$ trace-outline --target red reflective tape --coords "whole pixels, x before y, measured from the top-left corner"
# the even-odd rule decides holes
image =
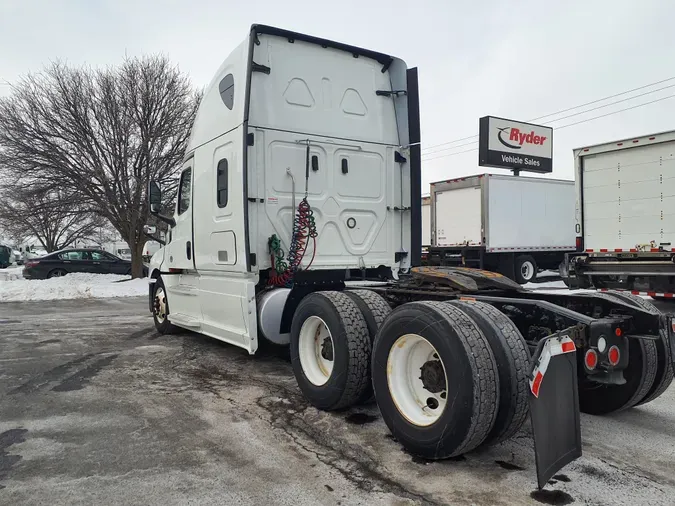
[[[675,294],[671,293],[665,293],[664,296],[666,298],[674,298],[675,296]]]
[[[655,137],[650,137],[649,140],[655,140]]]
[[[614,249],[614,252],[623,252],[623,249],[619,248],[618,249]]]
[[[634,295],[640,295],[640,292],[638,291],[631,291],[630,293]]]
[[[542,372],[537,372],[531,388],[532,393],[537,397],[538,397],[541,384],[543,380],[543,374],[540,373]]]
[[[653,248],[652,247],[651,252],[658,252],[661,251],[657,248]]]
[[[608,249],[604,248],[602,248],[598,251],[603,252],[608,252]]]
[[[656,292],[646,292],[648,296],[652,297],[656,296]]]
[[[567,342],[563,342],[562,345],[562,351],[563,353],[567,353],[576,351],[576,347],[574,343],[569,341]]]
[[[637,252],[638,250],[637,249],[633,249],[633,248],[628,251],[633,252]]]
[[[586,249],[585,252],[590,253],[594,251],[593,249]]]

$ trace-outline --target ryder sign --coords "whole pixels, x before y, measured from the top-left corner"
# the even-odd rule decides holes
[[[487,116],[480,119],[479,142],[479,165],[483,166],[514,169],[542,173],[552,173],[552,140],[553,128],[495,117]]]

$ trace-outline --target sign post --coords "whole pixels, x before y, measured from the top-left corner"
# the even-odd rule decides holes
[[[552,173],[552,163],[553,129],[549,127],[489,116],[480,118],[479,139],[479,166],[511,169],[516,176],[522,170],[540,173]]]

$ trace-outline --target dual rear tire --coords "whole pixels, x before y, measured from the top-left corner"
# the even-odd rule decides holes
[[[430,459],[446,458],[466,453],[480,445],[502,442],[519,430],[527,417],[529,352],[523,338],[510,320],[495,308],[481,302],[410,302],[392,311],[382,297],[373,292],[358,290],[353,292],[316,292],[303,299],[295,312],[291,332],[291,360],[298,385],[311,404],[322,410],[342,409],[360,403],[374,395],[385,422],[393,434],[411,453]]]

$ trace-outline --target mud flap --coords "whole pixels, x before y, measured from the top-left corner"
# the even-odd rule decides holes
[[[534,355],[530,375],[530,411],[534,438],[538,485],[541,490],[550,478],[566,465],[582,455],[578,390],[576,346],[568,334],[575,331],[574,327],[540,341]]]

